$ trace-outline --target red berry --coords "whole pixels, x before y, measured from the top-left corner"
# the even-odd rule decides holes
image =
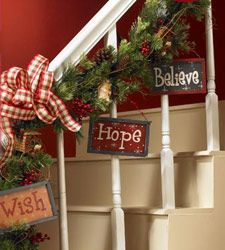
[[[158,18],[157,21],[158,26],[159,25],[163,25],[165,21],[163,18]]]

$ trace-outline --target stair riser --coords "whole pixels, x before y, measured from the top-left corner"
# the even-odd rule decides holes
[[[67,197],[69,206],[112,206],[111,181],[111,170],[109,161],[85,161],[83,162],[67,162],[66,166],[67,186]],[[212,157],[208,156],[190,157],[175,157],[175,175],[176,197],[176,207],[213,207],[213,178]],[[131,159],[129,160],[121,160],[121,175],[122,197],[122,203],[124,207],[137,206],[142,206],[152,208],[157,207],[161,207],[161,184],[160,159]],[[56,178],[56,166],[52,172],[53,183],[53,187],[55,191],[55,196],[57,196]]]

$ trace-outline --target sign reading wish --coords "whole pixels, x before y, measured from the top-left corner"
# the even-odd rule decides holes
[[[149,130],[150,122],[146,121],[132,120],[123,119],[107,118],[101,118],[96,121],[90,123],[89,129],[88,148],[89,153],[109,154],[116,155],[121,155],[138,156],[142,157],[148,155],[149,134]]]
[[[30,224],[30,225],[39,223],[54,219],[57,217],[57,213],[51,189],[49,182],[46,181],[34,184],[7,190],[0,192],[0,231],[4,231],[15,225],[24,224]]]
[[[170,65],[164,65],[154,66],[153,70],[154,76],[154,85],[151,90],[153,94],[183,94],[206,93],[206,80],[205,67],[205,63],[204,59],[197,58],[199,59],[193,59],[177,60]]]

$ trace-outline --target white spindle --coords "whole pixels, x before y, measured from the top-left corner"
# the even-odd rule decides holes
[[[64,136],[63,132],[61,132],[57,134],[57,141],[58,161],[58,172],[59,192],[59,208],[60,212],[59,216],[59,220],[60,226],[59,224],[60,232],[60,249],[63,250],[69,250],[68,230],[67,215],[67,211],[66,192],[65,169],[64,148]]]
[[[112,237],[112,249],[115,250],[125,250],[125,232],[124,213],[121,207],[121,191],[120,170],[120,164],[119,157],[117,156],[112,155],[111,158],[112,183],[113,208],[111,212]],[[116,26],[113,26],[109,31],[106,37],[106,42],[105,40],[106,45],[111,45],[116,48],[117,48],[117,39]],[[111,117],[113,118],[117,118],[117,107],[116,102],[113,102],[111,106]]]
[[[115,24],[137,0],[109,0],[100,10],[84,27],[52,61],[49,66],[49,71],[53,71],[55,74],[54,78],[57,80],[61,77],[64,69],[70,64],[77,65],[80,59],[83,54],[87,54],[108,31],[107,45],[112,44],[115,48],[117,47],[116,40],[116,31]],[[119,162],[117,158],[112,156],[112,168],[113,190],[113,199],[114,207],[112,212],[113,244],[113,250],[125,250],[124,220],[124,214],[121,208],[120,187]],[[61,250],[69,250],[67,218],[66,197],[65,172],[64,151],[63,132],[58,135],[58,158],[59,180],[59,191],[60,213],[60,238]],[[116,105],[112,108],[114,114],[116,114]]]
[[[212,13],[212,9],[211,4],[206,14],[206,41],[207,73],[207,77],[208,79],[207,84],[207,88],[208,92],[206,96],[206,114],[207,136],[207,148],[209,151],[216,150],[220,150],[219,133],[219,122],[218,101],[218,97],[215,91],[216,90],[215,77],[215,68],[214,53],[213,30]]]
[[[162,140],[161,161],[161,171],[162,193],[162,203],[164,209],[171,208],[175,208],[175,195],[174,164],[173,153],[171,149],[170,148],[170,138],[169,117],[169,100],[168,95],[162,95],[161,97],[162,119]]]

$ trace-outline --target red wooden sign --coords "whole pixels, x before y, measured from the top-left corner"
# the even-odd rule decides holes
[[[151,92],[153,95],[170,94],[168,95],[175,94],[189,94],[206,93],[206,80],[205,67],[205,63],[204,59],[198,58],[190,59],[183,59],[174,61],[172,64],[156,65],[153,67],[154,79],[153,87],[151,88]]]
[[[92,153],[109,154],[118,155],[141,156],[145,156],[148,154],[149,134],[149,128],[150,122],[145,121],[121,119],[107,118],[100,118],[99,120],[90,123],[89,131],[88,148],[87,152]]]
[[[4,191],[0,191],[0,231],[4,231],[9,228],[15,225],[27,223],[32,225],[53,219],[55,219],[57,214],[51,189],[49,182],[42,182],[35,184],[17,188]]]

